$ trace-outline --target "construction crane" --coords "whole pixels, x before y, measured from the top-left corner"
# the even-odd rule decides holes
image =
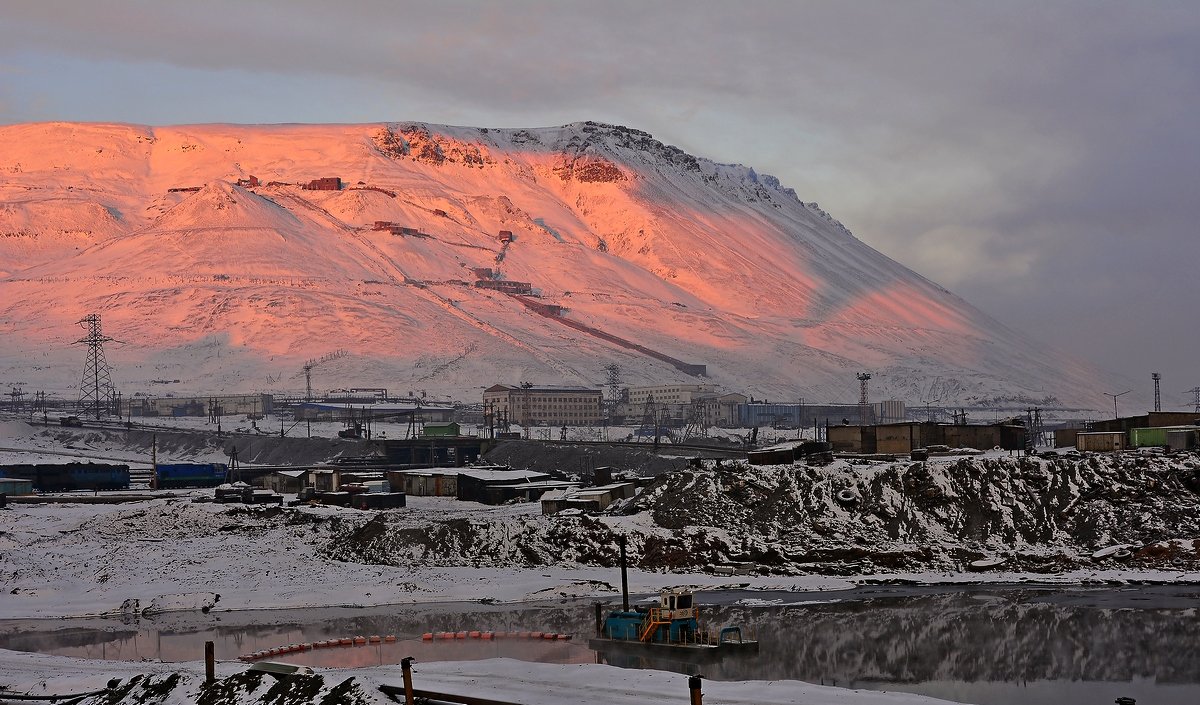
[[[325,363],[349,355],[344,349],[338,349],[319,358],[309,360],[303,365],[302,370],[306,384],[305,401],[308,402],[312,401],[312,394],[311,375],[314,368]]]

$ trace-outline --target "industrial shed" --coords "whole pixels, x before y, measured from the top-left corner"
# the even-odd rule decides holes
[[[457,496],[459,500],[472,501],[493,505],[502,503],[519,496],[523,496],[526,490],[536,490],[538,495],[554,487],[543,487],[539,484],[537,488],[529,487],[533,483],[541,483],[551,479],[549,474],[526,470],[494,468],[481,468],[459,469],[457,477]]]
[[[587,511],[601,511],[616,501],[634,496],[636,489],[635,483],[613,483],[605,486],[582,488],[553,490],[541,495],[542,515],[554,514],[569,508],[578,508]]]
[[[261,477],[261,484],[265,488],[281,494],[297,494],[306,484],[307,470],[288,470],[286,471],[277,471]]]

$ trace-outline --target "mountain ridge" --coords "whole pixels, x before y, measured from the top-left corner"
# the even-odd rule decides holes
[[[590,122],[547,128],[473,128],[392,122],[357,125],[194,125],[170,127],[59,123],[0,126],[0,327],[24,340],[0,348],[0,362],[15,372],[38,349],[58,377],[82,355],[64,347],[83,314],[99,311],[114,336],[140,342],[139,354],[112,353],[119,379],[135,386],[173,368],[191,389],[279,391],[305,359],[342,347],[355,353],[328,371],[353,386],[422,386],[470,399],[492,382],[603,383],[606,363],[619,364],[629,385],[692,380],[680,370],[541,315],[484,281],[526,282],[572,321],[690,363],[707,365],[712,384],[761,397],[843,402],[857,398],[856,372],[872,371],[872,397],[959,404],[1005,399],[1101,408],[1088,389],[1100,373],[1091,366],[1025,339],[943,288],[866,246],[833,217],[771,176],[690,155],[639,130]],[[303,190],[309,181],[337,175],[344,182],[341,191]],[[408,235],[373,229],[377,220],[412,229]]]

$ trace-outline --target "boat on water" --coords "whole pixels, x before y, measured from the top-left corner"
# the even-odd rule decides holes
[[[660,591],[658,606],[630,608],[629,601],[625,541],[623,535],[619,540],[622,584],[622,608],[602,616],[602,605],[596,604],[596,620],[597,636],[589,641],[589,647],[596,650],[614,647],[685,653],[692,656],[713,655],[724,655],[732,653],[755,654],[760,646],[756,640],[746,638],[740,626],[728,626],[713,630],[702,624],[693,591],[681,588]]]
[[[740,626],[728,626],[717,629],[708,629],[701,621],[694,593],[686,589],[662,590],[657,606],[629,608],[627,604],[622,609],[612,610],[602,619],[598,636],[589,641],[589,647],[598,650],[611,647],[646,649],[652,651],[685,652],[694,656],[707,655],[726,655],[732,653],[753,654],[758,652],[759,642],[745,637]]]

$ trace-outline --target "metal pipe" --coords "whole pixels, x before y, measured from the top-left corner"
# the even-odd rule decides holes
[[[689,677],[688,684],[690,692],[690,705],[702,705],[702,695],[701,686],[702,676],[698,674]]]
[[[206,683],[211,683],[215,681],[215,645],[213,641],[205,641],[205,663]]]
[[[623,611],[627,612],[630,610],[629,603],[629,598],[627,568],[626,538],[623,534],[618,537],[619,539],[620,556],[623,605]]]

